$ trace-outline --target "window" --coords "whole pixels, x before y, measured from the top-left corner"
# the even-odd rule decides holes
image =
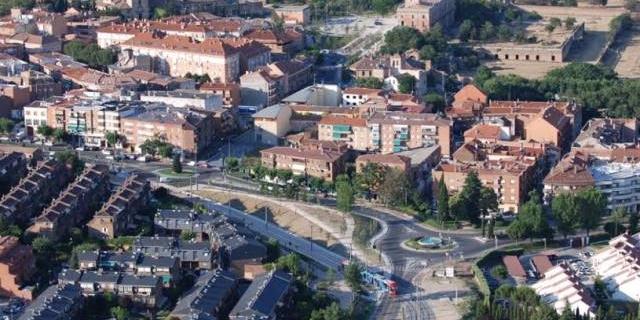
[[[539,61],[540,59],[539,55],[536,55],[536,61]]]
[[[505,54],[505,60],[509,60],[509,55],[507,54]]]
[[[555,55],[552,55],[551,58],[552,61],[555,61]]]
[[[517,60],[519,60],[519,56],[517,53],[515,56],[516,61]]]
[[[530,58],[529,54],[528,56],[527,54],[525,57],[525,60],[527,60],[527,62]]]

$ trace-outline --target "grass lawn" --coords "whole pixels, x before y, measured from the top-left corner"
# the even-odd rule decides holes
[[[185,169],[180,173],[176,173],[170,168],[166,168],[164,169],[158,170],[157,173],[162,176],[173,178],[188,178],[194,174],[194,171],[190,169]]]

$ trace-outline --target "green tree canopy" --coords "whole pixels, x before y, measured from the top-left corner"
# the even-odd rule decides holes
[[[381,52],[390,54],[399,53],[403,53],[410,49],[421,48],[424,43],[424,39],[420,33],[415,29],[402,26],[396,26],[385,34],[384,43],[381,49]]]
[[[437,209],[440,222],[448,220],[450,218],[449,205],[449,196],[447,187],[444,180],[444,175],[438,182],[438,186]]]
[[[12,131],[14,126],[14,122],[12,120],[5,118],[0,118],[0,134],[8,134]]]
[[[416,83],[416,78],[410,74],[404,73],[405,74],[401,74],[396,77],[398,81],[398,88],[401,93],[405,93],[406,94],[415,92],[414,91],[414,90]]]
[[[350,212],[354,203],[355,199],[355,192],[350,180],[347,175],[339,175],[336,180],[336,205],[338,209],[344,212]]]
[[[600,223],[602,217],[606,211],[607,201],[606,197],[601,192],[594,188],[589,188],[579,192],[576,197],[577,205],[577,210],[579,213],[579,221],[582,228],[586,230],[587,237],[589,237],[590,231],[596,228]]]
[[[552,199],[552,212],[559,233],[561,233],[566,240],[568,235],[575,233],[575,231],[579,226],[578,214],[575,197],[571,194],[567,193],[561,193]]]

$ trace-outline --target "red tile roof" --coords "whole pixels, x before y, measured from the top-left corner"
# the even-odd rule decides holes
[[[537,255],[533,257],[532,258],[532,262],[535,267],[538,274],[542,275],[548,270],[553,267],[553,265],[549,259],[547,255]]]
[[[332,125],[348,125],[353,126],[362,127],[366,126],[366,120],[362,118],[341,117],[335,116],[325,116],[320,120],[319,124]]]
[[[526,278],[526,273],[524,269],[517,256],[509,255],[503,257],[503,263],[508,271],[509,275],[515,278]]]
[[[201,42],[194,41],[192,38],[183,36],[166,35],[162,35],[158,33],[140,33],[121,44],[124,46],[140,47],[160,49],[164,50],[213,55],[226,56],[235,54],[238,50],[232,46],[217,38],[208,38]]]

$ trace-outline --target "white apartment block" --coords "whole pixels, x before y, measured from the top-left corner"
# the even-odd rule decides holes
[[[615,300],[634,301],[640,301],[640,263],[638,260],[640,257],[640,233],[633,235],[623,234],[609,241],[609,247],[590,258],[596,273],[606,284],[609,290],[613,292],[612,298]]]
[[[37,134],[37,129],[38,127],[47,125],[47,107],[39,104],[32,104],[24,107],[23,112],[25,126],[30,134],[34,135]]]
[[[594,301],[590,295],[589,291],[584,287],[577,276],[571,269],[568,264],[561,263],[545,272],[543,278],[531,286],[534,291],[540,296],[542,301],[548,304],[555,309],[558,313],[562,313],[567,302],[574,313],[578,312],[583,315],[587,314],[591,317],[594,317]]]
[[[628,163],[613,162],[609,163],[597,164],[589,167],[595,183],[595,187],[603,193],[607,198],[607,209],[612,210],[621,207],[629,211],[637,211],[640,203],[640,163]]]

